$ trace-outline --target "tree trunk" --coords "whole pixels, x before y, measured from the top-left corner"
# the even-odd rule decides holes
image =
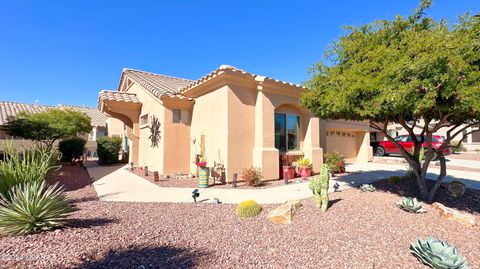
[[[434,185],[430,190],[426,201],[429,203],[433,202],[434,197],[436,192],[441,185],[443,180],[446,175],[446,163],[444,155],[440,152],[441,153],[437,153],[439,157],[440,165],[440,173]]]

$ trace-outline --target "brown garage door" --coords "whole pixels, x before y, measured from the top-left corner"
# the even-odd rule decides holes
[[[329,153],[337,152],[343,155],[347,160],[352,161],[356,159],[358,153],[358,149],[356,137],[355,133],[346,131],[327,131],[326,148],[326,152]]]

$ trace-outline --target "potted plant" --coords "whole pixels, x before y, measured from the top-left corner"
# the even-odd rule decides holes
[[[285,173],[289,174],[288,175],[288,179],[293,179],[295,176],[295,166],[292,165],[293,161],[293,159],[291,155],[285,154],[280,157],[281,159],[282,169],[281,178],[284,178]]]
[[[338,174],[345,173],[345,158],[340,154],[336,152],[332,153],[327,153],[325,156],[325,163],[329,166],[329,170],[332,175],[333,176],[338,173]]]
[[[208,167],[207,166],[207,160],[204,154],[199,159],[199,160],[196,164],[198,168],[199,174],[199,187],[202,188],[206,188],[208,187],[209,173],[210,171]]]
[[[307,158],[303,157],[297,161],[298,169],[298,174],[302,177],[300,178],[305,179],[311,176],[312,170],[312,162]]]

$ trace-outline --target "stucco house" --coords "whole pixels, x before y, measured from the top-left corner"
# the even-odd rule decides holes
[[[372,159],[368,123],[362,122],[330,121],[321,121],[307,110],[299,105],[299,96],[305,90],[302,86],[250,73],[228,65],[222,65],[211,73],[197,80],[184,79],[131,69],[123,69],[117,91],[100,90],[98,102],[99,110],[121,121],[124,126],[130,161],[139,166],[148,166],[149,170],[163,174],[196,172],[195,159],[198,154],[202,139],[209,167],[216,163],[222,163],[226,169],[227,182],[231,180],[234,173],[239,173],[242,169],[253,166],[262,167],[264,179],[279,179],[279,156],[286,153],[305,156],[313,161],[313,171],[318,171],[324,157],[324,153],[336,151],[342,154],[350,161],[366,162]],[[108,128],[123,129],[112,123]],[[152,142],[152,137],[159,140]]]
[[[47,111],[48,109],[57,108],[70,109],[84,113],[91,118],[92,130],[89,134],[82,135],[87,141],[85,148],[91,152],[95,152],[97,147],[96,138],[107,135],[107,116],[96,109],[82,106],[63,105],[53,106],[35,104],[15,103],[17,102],[0,101],[0,127],[8,122],[9,118],[14,117],[21,112],[38,113]],[[31,141],[8,136],[6,133],[0,130],[0,139],[10,139],[14,146],[19,146],[23,144],[30,144]]]

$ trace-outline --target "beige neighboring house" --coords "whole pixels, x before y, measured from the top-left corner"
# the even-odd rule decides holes
[[[279,179],[279,156],[287,153],[307,157],[313,161],[313,170],[317,173],[326,152],[341,152],[349,161],[368,162],[372,157],[368,122],[322,121],[315,117],[306,109],[299,105],[299,96],[305,90],[302,86],[250,73],[228,65],[222,65],[216,70],[197,80],[184,79],[131,69],[123,69],[117,91],[102,90],[99,94],[98,109],[121,121],[124,127],[118,125],[119,122],[111,122],[108,127],[124,132],[127,140],[130,161],[137,165],[148,166],[150,171],[157,171],[161,174],[184,173],[192,173],[196,171],[195,161],[200,153],[200,146],[204,145],[208,166],[221,162],[226,169],[227,181],[231,181],[233,173],[240,173],[242,169],[254,166],[262,168],[265,179]],[[152,130],[155,131],[155,122],[159,123],[160,136],[157,144],[152,143]]]
[[[96,151],[97,146],[96,141],[97,137],[99,137],[107,135],[107,116],[103,113],[93,108],[78,106],[64,105],[52,106],[32,104],[28,104],[4,101],[0,101],[0,126],[6,124],[9,118],[15,116],[19,113],[24,111],[34,113],[43,112],[53,108],[60,108],[71,109],[82,112],[89,116],[91,118],[92,126],[92,131],[88,134],[83,135],[83,138],[87,140],[85,148],[92,153]],[[12,138],[0,130],[0,139],[12,139],[13,145],[18,146],[24,144],[28,145],[32,141],[14,137]]]
[[[480,131],[480,127],[469,127],[462,133],[467,134],[462,142],[467,151],[471,151],[480,150]],[[406,135],[409,133],[399,124],[391,124],[387,127],[389,134],[393,137],[400,135]],[[381,132],[372,131],[371,136],[371,141],[373,142],[387,140]],[[447,131],[451,128],[441,128],[434,134],[446,137]],[[414,129],[415,134],[419,134],[422,132],[422,128],[416,127]],[[462,139],[462,135],[458,135],[453,141],[458,141]],[[424,122],[422,120],[417,124],[420,126],[424,126]],[[461,126],[455,130],[459,130],[465,126]],[[435,124],[431,124],[431,128],[433,128]],[[478,129],[479,131],[474,131]]]

